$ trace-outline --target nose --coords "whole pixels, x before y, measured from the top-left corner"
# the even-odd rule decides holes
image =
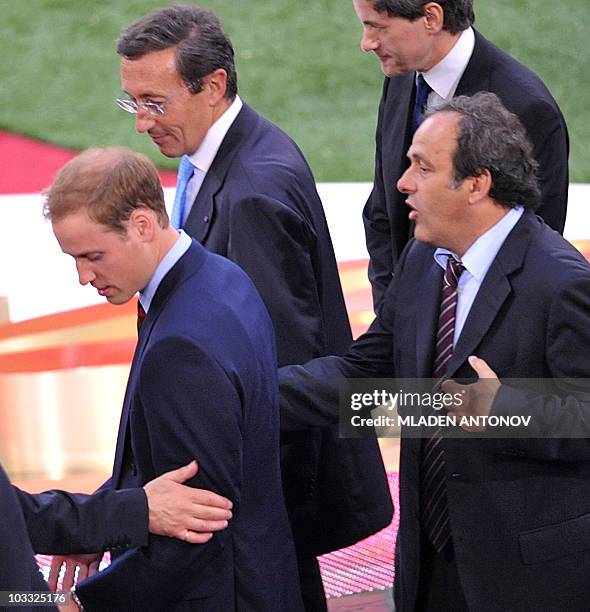
[[[79,282],[83,287],[94,280],[95,280],[96,276],[90,267],[85,263],[77,260],[76,265],[77,271],[79,278]]]
[[[412,179],[411,172],[412,169],[410,165],[406,170],[399,179],[397,183],[397,188],[401,193],[408,194],[415,192],[415,184]]]
[[[378,41],[374,34],[371,34],[367,28],[363,28],[363,34],[361,40],[360,46],[362,51],[366,53],[377,50],[378,45]]]
[[[138,108],[136,115],[135,127],[138,133],[142,133],[146,132],[152,128],[155,124],[155,118],[146,111],[140,108]]]

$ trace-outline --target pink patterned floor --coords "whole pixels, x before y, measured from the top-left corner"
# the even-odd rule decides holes
[[[387,528],[352,546],[323,556],[319,559],[326,595],[330,598],[370,591],[387,589],[392,587],[394,576],[394,560],[395,540],[399,524],[398,474],[390,471],[388,478],[391,494],[396,510],[393,521]],[[42,571],[47,579],[51,557],[38,555],[37,560]],[[109,559],[107,554],[103,562],[108,563]]]

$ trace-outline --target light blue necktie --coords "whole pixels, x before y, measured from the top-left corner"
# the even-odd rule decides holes
[[[172,226],[177,229],[181,229],[183,225],[184,213],[186,205],[187,189],[189,183],[194,173],[194,167],[187,155],[183,155],[180,162],[178,172],[175,198],[172,211],[171,221]]]

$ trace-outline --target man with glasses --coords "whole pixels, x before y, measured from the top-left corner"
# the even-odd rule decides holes
[[[250,275],[268,308],[277,335],[278,365],[298,364],[324,354],[342,354],[350,343],[351,335],[331,241],[312,173],[297,145],[277,127],[258,114],[238,97],[233,47],[215,15],[195,5],[166,7],[130,25],[118,40],[117,51],[121,57],[121,82],[126,97],[117,101],[121,108],[136,115],[136,131],[147,134],[166,157],[181,157],[172,223],[199,241],[203,246],[236,262]],[[339,440],[336,427],[293,432],[282,440],[282,475],[286,500],[297,549],[302,590],[307,610],[326,610],[326,606],[316,556],[352,544],[386,526],[391,521],[392,507],[377,440]]]

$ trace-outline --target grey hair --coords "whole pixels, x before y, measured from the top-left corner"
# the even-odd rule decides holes
[[[457,146],[453,159],[455,187],[468,176],[480,176],[486,169],[490,172],[492,183],[490,196],[499,203],[510,208],[520,206],[532,210],[541,202],[541,194],[537,178],[538,164],[534,158],[532,145],[518,116],[508,111],[495,93],[480,92],[472,96],[459,96],[439,106],[427,116],[442,112],[451,112],[459,114]]]

